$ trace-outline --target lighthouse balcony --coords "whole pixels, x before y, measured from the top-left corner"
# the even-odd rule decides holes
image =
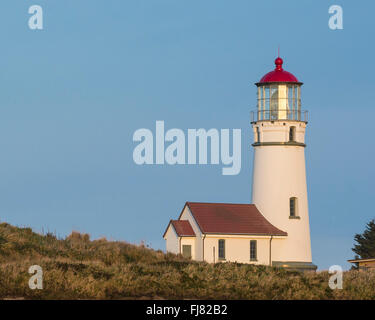
[[[260,121],[298,121],[307,123],[308,121],[308,111],[306,110],[302,110],[279,109],[275,110],[259,110],[251,111],[251,121],[252,123]]]

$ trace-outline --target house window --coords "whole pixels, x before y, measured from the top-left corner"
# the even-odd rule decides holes
[[[292,142],[296,141],[295,132],[296,134],[296,127],[293,126],[289,128],[289,141],[293,141]]]
[[[256,127],[256,142],[260,142],[260,131],[259,127]]]
[[[297,198],[295,197],[291,197],[290,200],[290,217],[296,217],[297,215]]]
[[[257,261],[257,241],[255,240],[251,240],[250,243],[250,260],[253,261]]]
[[[191,245],[182,245],[182,255],[186,258],[191,258]]]
[[[218,248],[219,248],[218,252],[218,256],[220,260],[225,260],[225,241],[224,239],[220,239],[218,242]]]

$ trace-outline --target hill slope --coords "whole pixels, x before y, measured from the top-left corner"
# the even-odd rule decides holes
[[[52,234],[41,235],[33,232],[30,228],[17,228],[3,222],[0,226],[0,298],[51,299],[128,299],[151,298],[174,299],[375,299],[375,272],[363,272],[351,271],[344,274],[344,290],[331,290],[328,286],[329,275],[327,272],[302,274],[269,267],[245,265],[229,263],[210,264],[190,261],[178,256],[122,242],[111,242],[104,239],[90,241],[89,236],[74,232],[65,239],[58,239]],[[43,290],[31,290],[28,284],[30,277],[28,270],[31,265],[40,265],[43,270]]]

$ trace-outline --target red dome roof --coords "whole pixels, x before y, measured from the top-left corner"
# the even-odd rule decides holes
[[[282,69],[283,60],[279,57],[275,60],[276,69],[272,71],[263,76],[261,80],[257,84],[269,83],[280,82],[287,82],[300,83],[296,77],[292,74]]]

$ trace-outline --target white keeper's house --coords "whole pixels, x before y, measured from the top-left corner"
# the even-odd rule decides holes
[[[254,135],[254,154],[252,192],[252,204],[207,203],[187,202],[177,220],[170,221],[163,236],[166,241],[166,251],[190,257],[195,260],[215,263],[229,261],[234,262],[277,266],[295,270],[316,270],[316,266],[312,263],[305,164],[305,133],[307,122],[307,111],[301,110],[301,82],[292,74],[282,68],[283,61],[279,56],[275,61],[276,69],[266,74],[256,85],[258,94],[257,110],[252,112],[251,122]]]

